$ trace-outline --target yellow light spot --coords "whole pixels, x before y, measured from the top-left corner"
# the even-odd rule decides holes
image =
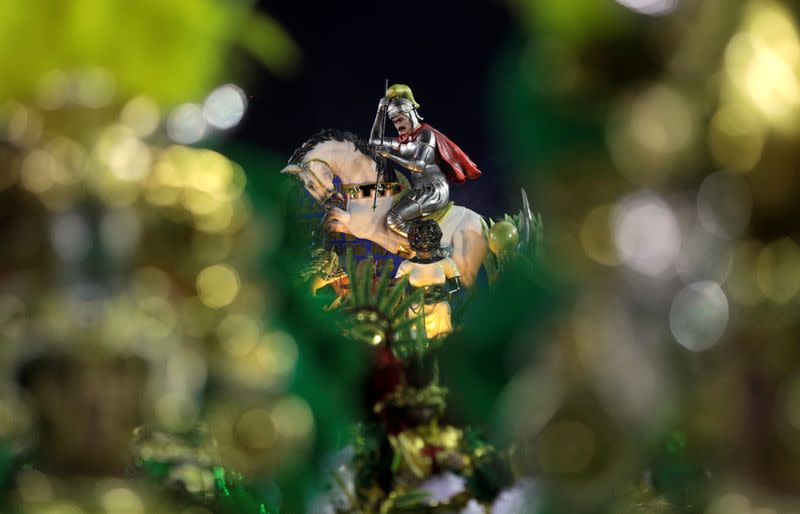
[[[173,307],[168,301],[163,298],[155,297],[150,297],[142,300],[139,305],[138,314],[138,324],[145,333],[152,339],[161,339],[170,335],[176,326],[177,320],[177,315]]]
[[[723,166],[734,171],[745,172],[750,171],[760,160],[763,150],[766,137],[766,131],[758,116],[751,111],[744,108],[739,104],[731,104],[723,107],[715,114],[710,123],[708,141],[711,152],[717,162]]]
[[[20,472],[17,481],[18,492],[24,502],[39,503],[51,500],[53,493],[52,485],[46,475],[33,469],[25,469]]]
[[[112,489],[104,493],[101,498],[101,503],[107,514],[144,514],[144,504],[137,494],[126,488],[122,487]]]
[[[746,497],[739,494],[727,494],[721,496],[713,501],[706,511],[706,514],[751,514],[751,501]]]
[[[135,134],[130,128],[122,125],[114,125],[102,133],[95,147],[95,155],[100,164],[104,167],[119,180],[133,182],[140,181],[150,172],[152,157],[149,149]]]
[[[220,308],[228,305],[233,302],[239,292],[240,284],[239,278],[236,272],[231,268],[224,265],[212,265],[202,270],[198,275],[196,282],[196,287],[199,297],[204,304],[212,308]]]
[[[42,134],[43,126],[41,119],[38,114],[23,105],[14,103],[10,107],[10,115],[8,118],[6,130],[9,141],[20,146],[29,147],[33,146],[38,141]]]
[[[279,437],[291,440],[297,440],[302,441],[307,440],[311,437],[314,427],[314,419],[310,408],[305,401],[298,397],[291,396],[281,400],[273,407],[271,414],[273,423],[278,433]]]
[[[256,319],[246,316],[238,314],[233,314],[224,318],[218,327],[217,332],[223,350],[231,356],[235,358],[243,357],[247,355],[253,350],[261,336],[261,331],[259,323]]]
[[[183,188],[186,184],[187,169],[181,165],[180,153],[175,147],[171,147],[167,151],[162,154],[156,164],[154,171],[154,178],[157,183],[162,186],[167,186],[175,188]]]
[[[668,84],[655,84],[640,93],[632,99],[625,99],[616,108],[610,119],[608,130],[608,141],[612,159],[617,167],[628,179],[637,184],[647,185],[658,184],[671,174],[680,171],[680,163],[690,154],[697,135],[697,117],[694,107],[682,93]]]
[[[225,157],[219,153],[208,150],[198,150],[195,156],[196,165],[193,169],[189,180],[191,185],[198,190],[213,194],[219,194],[225,191],[232,179],[234,173],[232,163]]]
[[[742,30],[731,39],[725,52],[725,68],[728,80],[725,87],[740,96],[743,103],[758,112],[771,127],[787,133],[796,133],[800,128],[798,117],[800,109],[800,78],[797,73],[800,62],[800,43],[795,25],[789,12],[777,2],[751,2],[745,12]]]
[[[619,263],[611,229],[611,218],[614,207],[611,205],[602,205],[591,210],[586,216],[580,230],[580,239],[584,250],[588,257],[601,264],[608,266],[614,266]]]
[[[737,302],[741,304],[750,306],[755,305],[762,301],[763,297],[756,278],[756,262],[762,249],[761,243],[756,241],[744,241],[737,246],[734,251],[732,269],[727,282],[727,288],[732,298]]]
[[[123,108],[120,117],[121,123],[132,129],[137,136],[143,138],[152,134],[158,126],[160,119],[160,114],[158,106],[152,99],[142,96],[138,96],[129,101]]]
[[[284,377],[292,371],[296,362],[298,355],[297,346],[293,339],[288,333],[280,331],[275,331],[265,335],[262,340],[262,348],[264,352],[259,354],[261,362],[270,373],[280,377]]]
[[[105,174],[95,177],[92,186],[95,191],[103,202],[113,207],[124,207],[133,204],[139,196],[140,189],[136,183],[116,179],[113,175]]]
[[[245,173],[242,167],[232,162],[232,175],[227,187],[226,196],[229,200],[233,200],[240,196],[244,190],[247,182]]]
[[[262,450],[266,450],[272,448],[277,438],[277,434],[273,425],[273,421],[270,412],[265,409],[259,408],[248,410],[243,414],[236,423],[234,427],[234,432],[236,439],[245,451]]]
[[[194,215],[200,216],[207,215],[212,213],[220,208],[221,202],[213,195],[204,191],[193,189],[185,189],[181,201],[185,208]]]
[[[791,238],[784,238],[768,244],[761,252],[756,263],[756,277],[758,285],[763,294],[774,303],[781,304],[787,303],[800,292],[800,248]]]
[[[116,86],[114,76],[108,71],[101,68],[94,68],[76,74],[75,78],[77,83],[75,94],[77,102],[89,108],[98,108],[106,106],[113,100],[116,90]]]
[[[747,14],[746,30],[751,33],[766,46],[774,51],[790,64],[797,64],[800,60],[800,43],[796,26],[792,20],[792,15],[781,5],[775,2],[768,1],[754,3]]]
[[[198,230],[209,233],[229,233],[233,232],[232,228],[234,225],[234,215],[238,210],[230,203],[222,203],[217,206],[216,210],[207,214],[198,216],[194,219],[195,226]]]
[[[57,136],[47,143],[45,149],[68,171],[64,177],[64,183],[69,183],[74,184],[80,181],[86,174],[86,166],[88,158],[87,152],[83,146],[75,141],[64,137]]]
[[[194,401],[186,395],[179,393],[167,393],[156,401],[155,408],[156,417],[160,425],[170,430],[179,431],[184,430],[192,426],[197,418],[198,414],[198,407]]]
[[[165,186],[158,186],[154,187],[150,187],[144,191],[144,196],[146,201],[155,206],[169,206],[175,204],[178,200],[180,193],[178,189]]]
[[[42,150],[34,150],[23,160],[21,168],[21,182],[24,187],[31,192],[36,193],[42,193],[53,187],[54,180],[52,170],[58,165],[52,155]]]

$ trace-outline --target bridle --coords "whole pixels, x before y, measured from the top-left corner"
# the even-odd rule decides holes
[[[333,177],[338,177],[333,168],[327,161],[317,158],[313,158],[306,161],[300,161],[297,165],[300,169],[307,173],[311,180],[325,195],[322,200],[317,200],[321,206],[326,207],[334,196],[338,193],[334,187],[329,187],[321,181],[319,177],[311,170],[311,163],[318,162],[323,164],[328,167]]]
[[[324,193],[324,198],[317,201],[320,206],[327,208],[333,205],[344,209],[344,205],[338,205],[342,202],[332,201],[340,192],[333,187],[328,187],[311,169],[311,164],[315,162],[321,163],[328,167],[333,177],[341,178],[337,175],[333,168],[327,161],[317,158],[313,158],[297,163],[298,167],[307,174],[318,189]],[[371,183],[363,184],[347,184],[341,183],[341,199],[346,203],[349,200],[353,200],[372,196],[375,185]],[[378,185],[377,196],[392,196],[401,192],[403,188],[399,182],[385,182]]]

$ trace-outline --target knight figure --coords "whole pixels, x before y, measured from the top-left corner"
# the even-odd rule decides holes
[[[408,237],[409,222],[430,215],[447,206],[449,201],[449,180],[458,183],[463,183],[466,178],[475,179],[481,174],[477,167],[459,147],[440,132],[426,123],[416,110],[421,106],[415,101],[409,86],[397,83],[388,88],[384,97],[380,100],[376,117],[370,135],[370,144],[374,146],[378,154],[391,160],[410,172],[411,189],[387,214],[387,227],[404,238]],[[395,138],[384,138],[383,134],[386,118],[392,122],[399,135]]]

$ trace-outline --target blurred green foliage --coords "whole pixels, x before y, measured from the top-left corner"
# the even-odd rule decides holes
[[[10,98],[25,100],[37,90],[44,75],[54,70],[102,68],[113,75],[124,97],[145,94],[159,102],[168,105],[195,99],[207,93],[236,63],[237,54],[230,49],[238,48],[249,53],[275,74],[287,74],[298,63],[299,51],[287,33],[269,17],[254,14],[249,1],[223,2],[212,0],[138,0],[6,0],[1,8],[0,23],[0,67],[6,71],[0,85],[0,100]]]

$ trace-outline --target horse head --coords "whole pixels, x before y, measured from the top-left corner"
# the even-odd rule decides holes
[[[290,163],[280,171],[292,175],[301,182],[303,186],[316,201],[321,205],[325,205],[332,199],[339,194],[334,187],[334,178],[336,175],[332,166],[326,160],[313,158],[296,163]]]
[[[365,140],[351,133],[327,129],[315,134],[295,151],[282,172],[290,174],[299,180],[315,200],[322,205],[328,205],[332,199],[341,197],[334,184],[334,179],[338,177],[342,183],[374,182],[378,163],[376,156]]]

